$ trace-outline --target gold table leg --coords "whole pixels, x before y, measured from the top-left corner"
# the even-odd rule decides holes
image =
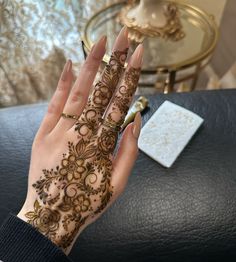
[[[176,77],[176,71],[171,71],[170,73],[169,71],[168,79],[167,79],[165,84],[164,93],[166,94],[174,92],[175,81]]]
[[[192,81],[191,88],[190,86],[190,91],[191,91],[195,90],[197,82],[199,78],[199,73],[201,72],[199,72],[201,68],[201,62],[196,65],[195,75]]]

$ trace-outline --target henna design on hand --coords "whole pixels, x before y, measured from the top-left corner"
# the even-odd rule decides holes
[[[29,219],[28,222],[33,226],[37,228],[42,233],[50,237],[50,238],[54,238],[55,236],[55,232],[59,227],[59,222],[61,218],[61,216],[59,212],[55,210],[52,210],[48,208],[42,208],[37,200],[36,200],[34,204],[34,211],[29,212],[24,215]]]
[[[75,146],[73,143],[68,142],[68,153],[61,161],[61,165],[54,170],[43,170],[43,175],[33,185],[43,205],[39,204],[38,200],[35,200],[34,211],[27,212],[25,215],[29,223],[35,227],[60,247],[66,250],[71,244],[73,240],[86,220],[101,212],[107,205],[112,195],[112,190],[110,183],[112,168],[111,156],[117,141],[117,132],[104,129],[99,137],[97,135],[93,137],[92,142],[88,142],[81,138]],[[59,189],[62,189],[59,196],[57,194],[53,199],[49,193],[56,182]],[[62,234],[58,235],[57,232],[60,227]]]
[[[130,104],[132,100],[132,96],[134,95],[138,82],[141,69],[142,68],[136,68],[130,67],[125,74],[124,77],[123,81],[119,87],[113,99],[112,107],[111,108],[111,112],[110,109],[107,116],[107,120],[110,122],[114,122],[118,126],[122,126],[123,123],[126,115],[129,109]],[[115,120],[113,116],[115,113],[116,117],[116,119]],[[120,119],[117,119],[118,115]]]
[[[100,136],[94,136],[91,142],[85,141],[82,137],[75,146],[72,142],[68,142],[68,154],[64,155],[60,166],[57,166],[55,170],[43,170],[43,175],[33,185],[43,205],[39,204],[38,200],[35,200],[34,211],[27,212],[25,215],[29,223],[35,227],[60,247],[66,250],[70,245],[82,226],[88,218],[100,213],[107,205],[112,195],[112,190],[110,183],[112,168],[111,156],[116,145],[118,133],[104,128]],[[50,189],[56,184],[62,191],[53,198],[49,195]],[[58,235],[57,232],[59,228],[64,230],[60,230],[63,234]]]
[[[78,131],[79,135],[89,138],[93,135],[95,135],[96,131],[98,128],[98,124],[101,120],[104,112],[110,101],[118,83],[123,70],[123,68],[128,52],[128,48],[123,51],[114,51],[110,59],[109,64],[105,68],[102,74],[100,79],[95,86],[86,106],[84,111],[76,124],[75,130]]]
[[[113,193],[113,189],[111,185],[112,161],[112,157],[118,138],[118,133],[111,129],[101,125],[100,119],[105,108],[108,104],[113,91],[110,92],[109,88],[114,89],[118,82],[121,72],[121,65],[125,56],[127,51],[118,53],[117,51],[113,56],[109,65],[105,70],[101,81],[97,84],[92,96],[82,116],[76,124],[76,131],[78,131],[78,141],[75,145],[73,142],[68,142],[68,150],[63,156],[60,165],[53,169],[48,170],[44,169],[40,178],[33,185],[39,197],[34,201],[34,210],[26,213],[25,215],[29,223],[50,239],[57,245],[66,251],[72,243],[84,224],[90,219],[102,212],[109,202]],[[119,109],[120,113],[120,118],[119,123],[122,122],[128,109],[129,103],[137,85],[140,69],[130,68],[125,75],[124,81],[114,97],[114,104],[113,109]],[[112,112],[107,116],[113,121],[118,121],[112,117]]]

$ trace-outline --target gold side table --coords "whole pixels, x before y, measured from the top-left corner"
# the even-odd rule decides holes
[[[180,3],[177,3],[180,14],[181,23],[186,36],[179,41],[175,42],[157,37],[145,38],[144,43],[145,52],[142,73],[139,85],[141,87],[154,87],[163,92],[167,93],[176,91],[176,84],[191,80],[189,91],[194,90],[201,70],[208,64],[216,46],[219,34],[217,25],[214,20],[214,17],[194,6]],[[121,27],[117,20],[118,15],[121,9],[126,4],[126,0],[108,6],[98,12],[90,18],[85,27],[84,32],[84,43],[85,51],[89,52],[92,46],[98,39],[102,35],[107,34],[108,38],[107,49],[107,53],[104,57],[104,62],[108,63],[113,43]],[[133,43],[130,48],[132,52],[137,47]]]

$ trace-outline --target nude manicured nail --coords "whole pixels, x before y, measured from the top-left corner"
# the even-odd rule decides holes
[[[124,26],[121,30],[121,34],[123,34],[125,38],[128,38],[128,30],[127,26]]]
[[[132,128],[133,136],[137,139],[138,139],[140,134],[142,122],[142,120],[140,112],[136,113],[133,124],[133,130]]]
[[[97,43],[93,44],[92,49],[91,47],[90,53],[92,53],[96,44]]]
[[[132,67],[136,68],[140,68],[142,64],[143,58],[143,53],[144,51],[143,44],[139,44],[137,48],[135,50],[131,58],[130,57],[129,65]]]
[[[90,54],[92,54],[94,58],[99,59],[100,59],[104,56],[106,48],[107,37],[106,36],[102,36],[98,41],[92,48]]]
[[[113,51],[118,50],[122,51],[129,47],[128,33],[128,29],[125,25],[121,30],[119,34],[116,39],[116,40],[114,44]]]
[[[65,65],[62,73],[61,78],[62,81],[66,81],[68,79],[68,75],[70,74],[67,74],[71,71],[72,65],[72,61],[70,60],[68,60]]]

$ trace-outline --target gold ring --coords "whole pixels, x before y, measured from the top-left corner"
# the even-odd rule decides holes
[[[106,126],[107,127],[112,128],[114,131],[119,132],[121,130],[121,126],[117,125],[116,122],[110,121],[103,119],[102,124]]]
[[[64,118],[73,119],[74,120],[78,120],[79,118],[79,116],[77,115],[72,115],[64,113],[63,113],[60,115]]]

